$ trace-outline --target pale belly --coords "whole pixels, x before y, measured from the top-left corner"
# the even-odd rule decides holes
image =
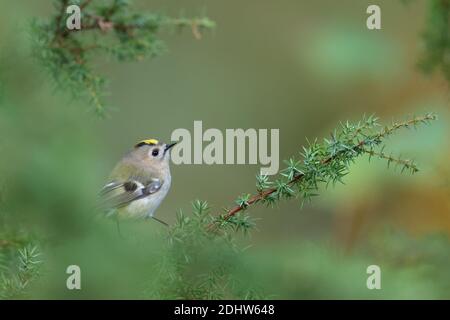
[[[119,217],[128,218],[148,218],[153,216],[156,210],[160,205],[166,196],[169,190],[170,186],[170,178],[169,181],[166,181],[158,192],[141,199],[133,201],[128,205],[118,210]]]

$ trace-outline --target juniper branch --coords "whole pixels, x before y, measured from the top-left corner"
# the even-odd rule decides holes
[[[177,215],[176,223],[169,227],[167,247],[163,251],[167,253],[163,264],[158,267],[163,276],[158,278],[163,284],[162,289],[152,292],[152,296],[178,298],[203,299],[213,297],[217,298],[244,294],[246,296],[253,293],[236,291],[233,285],[232,265],[228,264],[230,256],[237,257],[244,251],[236,240],[235,234],[241,231],[246,232],[254,228],[254,219],[247,213],[248,209],[258,204],[272,205],[278,201],[295,197],[301,197],[303,201],[310,200],[312,196],[317,195],[319,184],[339,183],[348,172],[350,164],[363,155],[376,156],[393,164],[393,162],[412,173],[418,172],[417,166],[411,161],[388,156],[384,151],[386,139],[400,129],[414,127],[437,119],[433,113],[399,122],[392,122],[390,126],[380,127],[377,117],[371,116],[355,124],[341,123],[340,128],[332,133],[330,138],[324,139],[321,143],[314,141],[304,148],[299,159],[291,158],[285,162],[287,167],[282,170],[279,177],[272,182],[268,176],[257,175],[256,180],[256,194],[242,194],[235,201],[235,206],[218,215],[213,214],[207,202],[198,200],[192,202],[192,215],[185,215],[181,209]],[[214,257],[204,270],[198,268],[199,263],[206,257]]]
[[[8,266],[7,260],[0,250],[0,298],[12,298],[24,294],[31,281],[35,280],[39,275],[42,262],[41,257],[41,253],[37,246],[28,245],[19,250],[12,256],[18,260],[18,261],[11,266]]]
[[[393,163],[398,166],[402,166],[402,172],[405,170],[409,170],[413,173],[415,173],[419,171],[419,170],[416,164],[413,160],[407,159],[403,159],[396,157],[391,156],[393,155],[388,155],[382,151],[378,152],[371,150],[364,149],[363,151],[368,154],[369,154],[370,157],[375,156],[381,159],[387,160],[388,168],[392,162]]]
[[[69,4],[68,0],[60,0],[55,2],[56,15],[48,21],[36,21],[32,24],[34,44],[34,55],[49,72],[57,88],[64,90],[69,90],[74,98],[84,97],[90,102],[97,114],[104,115],[105,109],[103,98],[106,87],[106,79],[94,73],[90,60],[94,54],[109,54],[121,61],[127,60],[140,61],[147,57],[155,57],[165,52],[165,43],[158,38],[159,31],[173,27],[180,29],[190,27],[195,38],[200,40],[203,29],[211,29],[215,27],[215,23],[206,17],[187,18],[183,17],[174,18],[159,14],[151,13],[132,12],[129,0],[113,0],[100,3],[87,0],[77,2],[82,12],[81,30],[69,30],[65,25],[66,9]]]
[[[376,156],[387,161],[402,166],[402,172],[406,170],[413,174],[420,170],[412,160],[391,157],[384,153],[384,140],[389,136],[400,129],[414,127],[420,124],[425,124],[437,119],[436,115],[430,113],[422,116],[416,117],[400,122],[393,122],[390,126],[386,126],[377,132],[374,128],[379,127],[378,118],[371,116],[356,124],[345,123],[341,125],[340,132],[336,131],[331,134],[331,139],[324,139],[323,143],[314,142],[310,144],[308,148],[304,148],[302,154],[302,161],[292,158],[286,161],[287,167],[281,171],[281,178],[273,182],[269,181],[267,176],[257,176],[257,193],[253,195],[245,195],[236,201],[237,205],[218,216],[214,222],[210,224],[209,230],[228,224],[237,224],[240,220],[234,219],[239,212],[247,210],[251,206],[258,203],[273,204],[282,198],[302,197],[302,203],[317,194],[319,183],[329,184],[339,182],[343,183],[342,178],[348,173],[349,165],[362,155]]]

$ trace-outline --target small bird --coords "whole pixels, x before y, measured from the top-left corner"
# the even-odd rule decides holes
[[[134,149],[127,153],[118,163],[110,174],[109,182],[103,187],[100,193],[101,197],[101,206],[106,209],[109,215],[115,214],[120,218],[152,218],[166,225],[165,222],[154,217],[154,213],[168,193],[171,184],[170,163],[170,149],[177,143],[166,144],[154,139],[147,139],[139,142],[135,145]]]

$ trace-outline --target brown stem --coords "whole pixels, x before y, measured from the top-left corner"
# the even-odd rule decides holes
[[[85,0],[80,6],[80,10],[84,9],[84,8],[90,4],[92,0]]]
[[[430,114],[423,116],[419,117],[415,117],[406,121],[395,123],[390,127],[386,127],[379,132],[374,137],[375,140],[378,140],[389,135],[394,131],[403,127],[408,127],[412,125],[430,120],[435,120],[437,116]],[[270,195],[277,191],[277,188],[270,188],[252,196],[247,202],[247,206],[240,206],[238,205],[228,210],[224,217],[223,216],[222,221],[226,221],[235,215],[249,206],[267,198]],[[290,186],[300,181],[304,176],[304,174],[298,174],[286,184]],[[361,149],[362,147],[368,143],[368,140],[362,140],[355,144],[352,149],[356,151]],[[321,161],[322,164],[327,164],[336,158],[336,154],[335,156],[329,157]],[[411,165],[411,162],[404,161],[409,165]],[[217,225],[213,223],[209,226]]]
[[[6,240],[0,240],[0,248],[3,247],[9,247],[17,245],[17,243],[12,241]]]
[[[65,13],[66,8],[68,4],[68,0],[64,0],[61,4],[61,9],[58,16],[56,18],[56,25],[57,31],[56,31],[52,42],[55,43],[53,42],[59,41],[59,37],[63,34],[59,32],[59,28],[62,21],[63,17]]]
[[[277,191],[277,188],[270,188],[252,196],[247,202],[248,206],[252,205],[259,201],[266,199],[268,196]],[[225,216],[223,218],[224,222],[228,220],[233,216],[244,209],[244,207],[238,205],[229,210]],[[304,175],[302,174],[297,174],[293,179],[288,182],[288,185],[292,185],[299,181]]]

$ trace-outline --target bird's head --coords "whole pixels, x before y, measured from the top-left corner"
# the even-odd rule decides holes
[[[136,154],[142,160],[151,165],[159,166],[168,164],[170,160],[170,154],[169,150],[177,143],[166,144],[155,139],[147,139],[138,142],[135,146],[132,152]]]

